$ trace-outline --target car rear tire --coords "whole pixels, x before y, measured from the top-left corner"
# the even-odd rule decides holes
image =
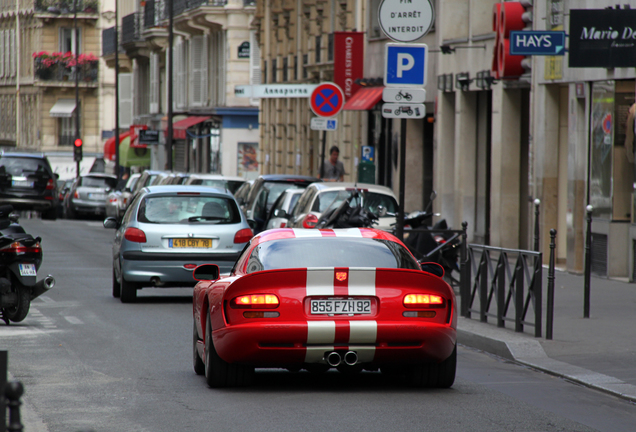
[[[203,361],[200,357],[198,351],[197,346],[199,339],[196,324],[196,322],[193,322],[193,366],[194,370],[197,375],[205,375],[205,365]]]
[[[205,375],[208,386],[212,388],[247,386],[252,383],[254,374],[254,368],[248,366],[231,364],[224,361],[217,353],[214,347],[210,318],[209,314],[206,319],[205,346]]]
[[[121,288],[120,299],[122,303],[132,303],[136,302],[137,292],[136,286],[132,283],[125,280],[122,273],[121,278]]]
[[[410,380],[413,386],[417,387],[432,388],[430,387],[444,388],[448,388],[452,386],[455,380],[456,368],[456,345],[453,351],[448,358],[440,363],[425,363],[415,366],[411,369]]]
[[[115,269],[113,269],[112,280],[112,294],[114,298],[119,298],[121,294],[121,286],[119,282],[117,281],[116,276]]]

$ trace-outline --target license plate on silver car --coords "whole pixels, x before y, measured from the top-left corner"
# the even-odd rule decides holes
[[[311,314],[371,314],[371,299],[326,299],[324,300],[311,300]]]

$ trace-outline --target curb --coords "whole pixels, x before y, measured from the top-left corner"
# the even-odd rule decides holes
[[[607,393],[632,402],[636,402],[636,385],[629,384],[616,378],[592,371],[560,361],[549,358],[538,340],[529,335],[518,333],[511,334],[509,330],[499,328],[492,325],[481,323],[461,316],[458,320],[457,333],[457,340],[460,344],[487,352],[530,367],[555,376],[567,379],[593,389]]]

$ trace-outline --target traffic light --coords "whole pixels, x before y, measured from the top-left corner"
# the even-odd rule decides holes
[[[83,142],[81,138],[77,138],[74,142],[74,161],[78,162],[82,160],[83,156],[82,150],[83,148]]]

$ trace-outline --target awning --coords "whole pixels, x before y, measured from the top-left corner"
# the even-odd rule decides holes
[[[383,86],[376,87],[362,87],[346,102],[343,108],[345,110],[371,110],[382,98]]]
[[[116,137],[114,136],[106,141],[104,145],[104,158],[108,160],[115,161],[115,141]],[[120,133],[120,145],[125,137],[129,137],[131,133],[129,130],[128,132]]]
[[[178,139],[185,140],[187,136],[187,129],[193,126],[208,120],[212,118],[211,116],[191,116],[181,120],[173,123],[173,139]],[[164,132],[167,134],[167,127]]]
[[[120,155],[120,166],[127,167],[137,166],[140,167],[150,167],[150,159],[151,154],[150,149],[147,148],[131,147],[131,136],[129,135],[122,140],[119,149]]]
[[[59,99],[50,110],[50,116],[52,117],[71,118],[76,107],[76,103],[74,99]]]

